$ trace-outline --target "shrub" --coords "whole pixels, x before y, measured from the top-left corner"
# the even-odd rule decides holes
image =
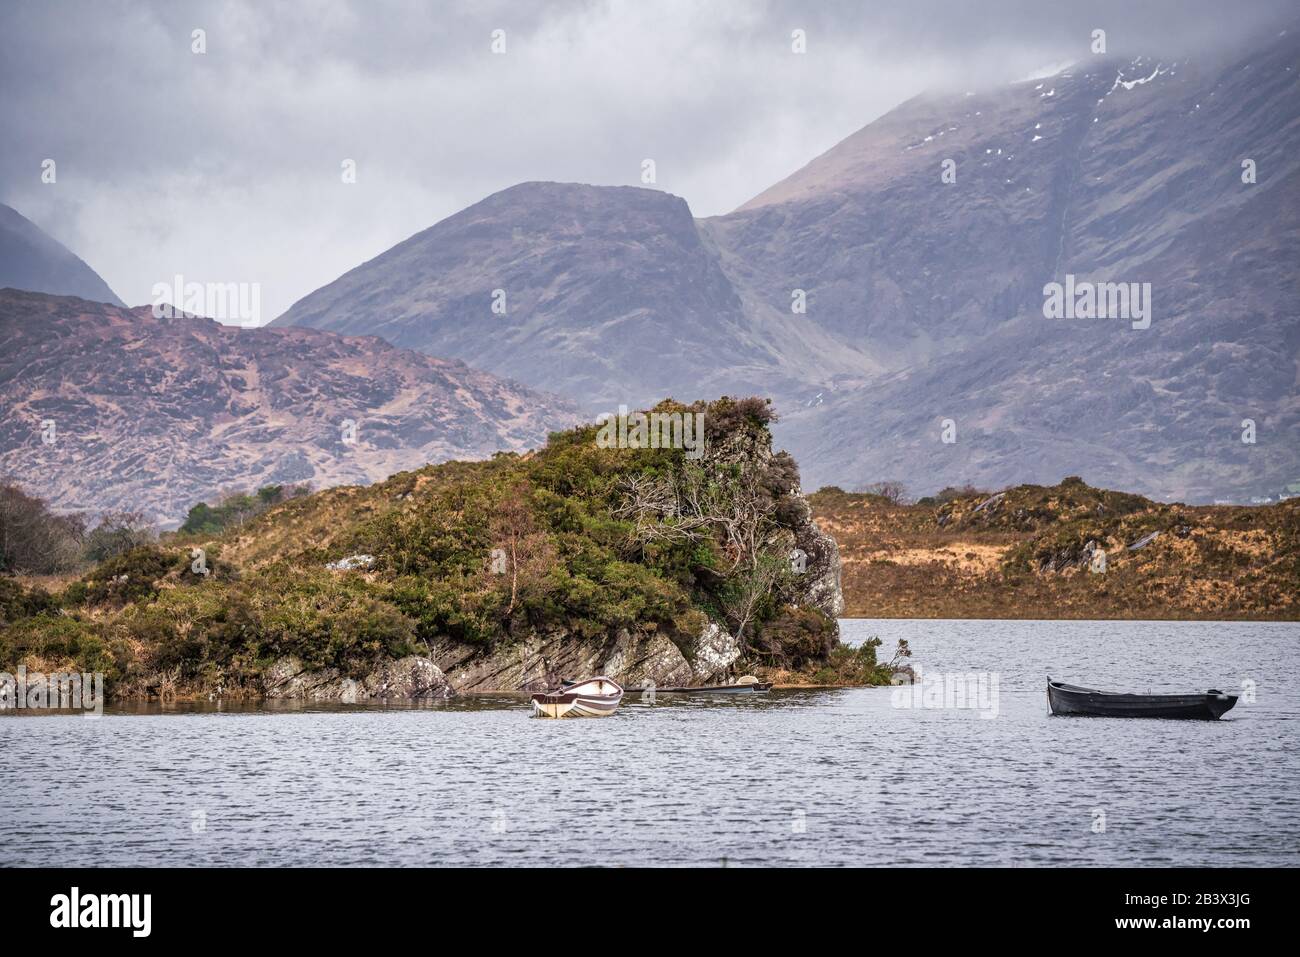
[[[95,623],[74,617],[43,613],[32,617],[21,619],[0,631],[0,670],[12,671],[21,663],[30,661],[30,666],[45,671],[103,672],[109,682],[121,675],[121,664]]]
[[[79,561],[85,529],[84,519],[76,515],[54,515],[41,499],[27,494],[13,483],[1,483],[0,488],[0,573],[56,574],[74,568]]]
[[[910,499],[905,485],[900,481],[882,481],[868,485],[863,490],[866,494],[879,497],[892,505],[904,505],[909,503]]]
[[[46,613],[55,613],[58,609],[58,603],[50,594],[40,587],[26,588],[12,578],[0,577],[0,626],[24,618]]]
[[[772,619],[761,624],[757,632],[753,650],[769,663],[797,669],[812,663],[825,660],[836,645],[837,633],[835,622],[815,608],[785,606]]]
[[[97,525],[85,537],[83,557],[88,562],[101,562],[150,543],[155,537],[152,529],[142,512],[124,511],[112,511],[104,514]]]
[[[814,681],[825,684],[886,685],[891,683],[893,672],[902,665],[903,660],[912,656],[906,639],[900,639],[892,661],[882,664],[878,660],[878,650],[883,644],[881,638],[872,636],[855,648],[840,642],[830,651],[826,665],[814,673]]]
[[[200,502],[191,507],[184,522],[178,531],[183,534],[215,535],[230,527],[242,527],[246,522],[274,505],[310,493],[307,485],[268,485],[260,488],[253,494],[238,491],[224,493],[216,505]]]
[[[150,545],[136,548],[103,562],[81,579],[82,589],[69,589],[68,596],[75,596],[75,603],[89,605],[112,604],[119,605],[138,600],[152,598],[157,592],[157,583],[170,572],[183,568],[187,564],[184,555],[165,551],[158,547]]]

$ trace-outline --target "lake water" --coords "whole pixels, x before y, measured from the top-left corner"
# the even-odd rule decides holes
[[[560,721],[530,719],[526,697],[502,696],[431,706],[112,712],[96,720],[60,715],[0,717],[0,845],[5,865],[408,865],[457,864],[760,865],[1300,865],[1299,624],[1288,623],[1082,622],[845,620],[846,639],[907,637],[924,672],[996,672],[996,716],[968,708],[898,707],[893,689],[775,692],[765,696],[627,699],[611,719]],[[1076,683],[1131,690],[1255,689],[1255,703],[1240,703],[1219,722],[1051,718],[1043,691],[1047,674]]]

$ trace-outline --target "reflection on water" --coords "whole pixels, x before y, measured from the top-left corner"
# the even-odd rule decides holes
[[[1000,702],[995,720],[966,709],[894,708],[891,689],[775,691],[767,695],[657,696],[653,704],[631,694],[611,719],[562,721],[532,720],[526,694],[481,696],[436,703],[365,705],[194,703],[111,708],[100,720],[64,715],[0,718],[0,835],[10,864],[64,863],[70,846],[85,864],[585,864],[594,845],[614,864],[1300,864],[1300,821],[1296,647],[1300,625],[1208,623],[845,621],[847,637],[908,638],[926,673],[996,671]],[[1050,718],[1043,691],[1047,676],[1112,688],[1235,689],[1252,680],[1259,696],[1216,723]]]

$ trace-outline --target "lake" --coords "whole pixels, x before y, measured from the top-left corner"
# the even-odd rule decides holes
[[[525,696],[494,696],[423,706],[113,709],[97,720],[67,714],[0,717],[0,839],[5,865],[430,865],[443,864],[772,865],[1300,865],[1299,623],[843,620],[846,640],[907,638],[924,674],[985,672],[981,707],[913,707],[912,689],[785,691],[762,696],[626,698],[616,715],[602,720],[547,721],[531,718]],[[1117,690],[1254,690],[1219,722],[1053,718],[1047,713],[1045,676]]]

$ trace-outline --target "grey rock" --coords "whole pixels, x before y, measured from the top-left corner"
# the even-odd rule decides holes
[[[412,656],[383,663],[361,681],[343,677],[334,669],[330,668],[307,671],[298,657],[288,656],[273,663],[263,675],[263,693],[268,698],[354,703],[374,699],[391,699],[450,698],[453,693],[451,685],[438,667],[428,657]]]
[[[381,665],[375,672],[365,678],[361,685],[365,697],[384,699],[449,698],[453,694],[451,686],[445,675],[429,658],[418,656],[410,656]]]
[[[367,554],[357,554],[342,558],[336,561],[327,563],[325,567],[331,570],[352,570],[370,567],[374,562],[374,556]]]
[[[739,641],[726,629],[715,623],[709,622],[696,642],[692,672],[695,683],[704,684],[721,682],[727,678],[732,667],[740,657],[742,651]]]
[[[1160,531],[1154,531],[1138,540],[1127,547],[1129,551],[1137,551],[1154,541],[1159,537]]]
[[[796,533],[797,546],[807,554],[806,568],[800,579],[802,591],[798,604],[807,604],[817,608],[832,619],[838,619],[844,612],[844,602],[841,584],[842,566],[838,545],[832,537],[822,531],[815,522],[808,520]]]
[[[559,630],[543,634],[535,634],[485,651],[446,639],[433,643],[431,653],[456,692],[485,691],[535,691],[555,688],[563,679],[577,679],[603,674],[629,687],[653,682],[658,686],[691,684],[693,673],[683,654],[667,635],[657,631],[636,635],[624,629],[602,641],[579,637]]]

